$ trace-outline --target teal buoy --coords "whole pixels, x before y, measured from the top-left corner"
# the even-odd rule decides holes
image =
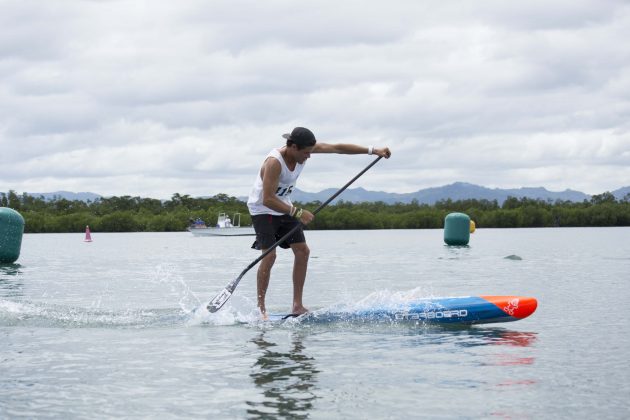
[[[444,242],[448,245],[462,246],[468,244],[470,238],[471,224],[470,217],[463,213],[450,213],[445,217],[444,228]]]
[[[13,263],[19,258],[21,246],[25,222],[22,216],[16,211],[12,209],[4,207],[0,207],[0,263]]]

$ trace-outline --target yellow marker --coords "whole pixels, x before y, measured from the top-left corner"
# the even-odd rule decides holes
[[[472,219],[470,222],[470,233],[474,233],[476,229],[476,225],[474,221]]]

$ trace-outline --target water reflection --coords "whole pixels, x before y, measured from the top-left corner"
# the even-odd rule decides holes
[[[463,344],[472,346],[477,345],[501,345],[517,347],[528,347],[533,345],[537,339],[537,334],[532,332],[526,332],[495,328],[471,328],[469,331],[471,338],[476,338],[467,344]]]
[[[309,413],[313,408],[313,402],[317,397],[314,392],[316,388],[318,370],[315,363],[315,359],[305,354],[302,335],[298,332],[292,333],[290,347],[286,352],[277,350],[278,345],[265,337],[266,332],[263,332],[251,341],[259,347],[260,353],[250,375],[256,387],[262,391],[263,400],[254,402],[250,401],[246,402],[250,407],[248,414],[250,418],[281,418],[304,419],[309,417]]]
[[[445,255],[443,256],[439,256],[438,259],[441,260],[445,259],[452,260],[457,260],[471,255],[471,246],[467,245],[456,246],[444,245]]]
[[[535,344],[537,340],[537,333],[511,330],[503,328],[472,326],[445,325],[439,326],[426,325],[425,327],[415,330],[409,332],[422,338],[423,342],[427,342],[435,344],[446,343],[453,343],[457,346],[466,347],[472,347],[493,345],[497,345],[515,347],[529,347]]]
[[[501,328],[459,327],[452,326],[443,328],[432,328],[416,331],[422,345],[452,345],[450,352],[458,352],[457,348],[479,348],[478,354],[481,358],[479,364],[485,366],[506,366],[529,365],[535,364],[536,358],[532,356],[532,351],[526,348],[534,346],[538,338],[536,333],[510,330]],[[502,346],[503,348],[492,351],[491,346]]]
[[[19,270],[22,266],[19,264],[14,263],[12,264],[0,264],[0,275],[5,275],[14,276],[22,274],[23,273]]]
[[[489,344],[513,347],[529,347],[534,345],[537,339],[537,333],[516,331],[487,329],[480,332],[485,335],[489,340]],[[495,366],[504,366],[533,365],[536,360],[533,356],[519,352],[506,351],[494,355],[493,359],[487,363]],[[509,380],[502,385],[532,385],[536,381],[526,379],[520,380]]]
[[[24,286],[21,280],[21,264],[0,264],[0,297],[23,297],[23,290]]]
[[[493,345],[500,346],[507,346],[504,350],[492,352],[483,356],[483,361],[479,364],[483,366],[514,367],[503,371],[515,376],[504,378],[495,385],[502,387],[525,386],[535,385],[537,380],[520,376],[526,374],[527,370],[522,371],[515,368],[519,366],[522,367],[535,364],[536,358],[532,356],[530,352],[523,349],[532,346],[537,342],[537,333],[491,328],[481,328],[470,331],[472,337],[476,337],[476,344],[468,343],[463,346],[489,346]],[[510,350],[508,347],[515,348]]]

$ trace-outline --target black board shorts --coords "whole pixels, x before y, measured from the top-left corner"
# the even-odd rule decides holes
[[[253,249],[261,250],[270,248],[273,244],[281,238],[297,225],[301,226],[293,234],[278,246],[285,249],[289,248],[291,244],[306,242],[302,225],[297,219],[288,215],[277,216],[268,214],[252,215],[252,221],[256,234],[256,239],[252,246]]]

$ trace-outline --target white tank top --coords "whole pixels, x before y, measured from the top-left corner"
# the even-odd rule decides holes
[[[274,149],[269,152],[265,159],[273,158],[279,161],[281,165],[281,170],[278,187],[276,191],[276,197],[289,205],[292,205],[290,197],[297,180],[305,164],[296,163],[296,168],[292,171],[289,170],[280,152],[280,149]],[[280,215],[284,214],[271,209],[263,205],[263,199],[262,195],[263,189],[263,183],[259,170],[247,202],[248,208],[251,215],[265,214]]]

